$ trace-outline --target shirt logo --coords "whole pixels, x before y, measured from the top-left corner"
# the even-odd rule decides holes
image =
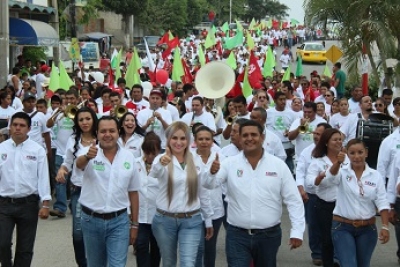
[[[376,183],[371,182],[369,181],[365,181],[364,184],[368,186],[375,187],[376,187]]]
[[[7,158],[7,154],[1,154],[1,160],[5,161]]]
[[[349,175],[347,175],[346,178],[347,181],[351,181],[352,179],[353,178]]]
[[[277,177],[277,173],[275,172],[266,172],[266,176],[268,176]]]
[[[200,168],[201,167],[197,166],[196,167],[197,172],[200,172]]]
[[[137,148],[133,146],[134,147],[130,146],[129,145],[129,149],[136,150],[137,150]]]
[[[398,149],[400,149],[400,144],[397,144],[396,147]]]
[[[99,161],[94,161],[93,164],[94,162],[93,167],[93,169],[99,171],[104,171],[105,169],[105,164],[103,162]]]
[[[34,161],[36,161],[37,158],[34,156],[28,156],[30,155],[26,156],[26,159]]]
[[[130,167],[130,163],[126,162],[124,164],[125,169],[129,170],[131,166]]]
[[[238,177],[242,177],[243,175],[243,170],[237,170],[237,175]]]

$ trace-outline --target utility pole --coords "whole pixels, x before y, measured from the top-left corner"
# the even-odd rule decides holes
[[[71,29],[71,41],[72,39],[73,38],[77,38],[76,25],[76,1],[74,0],[70,0],[70,11]],[[75,63],[73,59],[72,61],[72,72],[73,72],[75,68]]]
[[[57,0],[52,0],[52,7],[56,10],[54,14],[50,16],[50,23],[49,23],[56,31],[59,37],[59,22],[58,9],[58,5]],[[56,66],[58,66],[60,56],[59,45],[58,43],[56,47],[55,45],[53,48],[53,60]]]
[[[0,1],[0,85],[4,85],[7,81],[7,77],[9,73],[9,61],[10,63],[9,54],[9,12],[8,1]]]

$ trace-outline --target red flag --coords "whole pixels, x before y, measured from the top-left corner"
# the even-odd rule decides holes
[[[165,59],[171,54],[172,50],[173,49],[180,45],[178,44],[180,43],[178,37],[176,36],[175,38],[170,41],[167,42],[168,47],[167,49],[163,51],[162,56],[163,59]]]
[[[167,71],[169,73],[171,73],[172,67],[172,65],[169,59],[167,57],[164,62],[164,64],[163,69]]]
[[[157,45],[161,45],[169,42],[169,31],[167,31],[158,42]]]
[[[109,82],[109,86],[110,88],[114,88],[114,76],[113,71],[111,66],[110,64],[108,70]]]
[[[226,96],[228,98],[233,98],[237,96],[242,95],[242,88],[240,83],[243,82],[245,73],[243,70],[242,74],[241,72],[236,79],[235,85],[233,87],[228,93]]]
[[[216,48],[220,57],[222,57],[223,53],[221,41],[218,41],[216,44]]]
[[[185,75],[184,76],[182,80],[182,81],[184,84],[189,83],[190,85],[193,81],[193,77],[188,67],[188,66],[183,58],[182,57],[181,61],[184,68]]]
[[[248,69],[248,80],[250,84],[253,89],[258,89],[262,88],[262,86],[260,82],[263,79],[260,67],[259,67],[257,59],[255,56],[253,51],[251,51],[250,56],[249,64]]]

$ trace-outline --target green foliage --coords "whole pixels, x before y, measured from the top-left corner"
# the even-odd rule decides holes
[[[166,14],[164,17],[163,22],[165,29],[170,29],[179,36],[183,36],[185,33],[184,29],[187,24],[187,12],[186,14],[187,8],[187,0],[166,0],[162,8]]]
[[[46,59],[46,55],[43,47],[31,46],[24,46],[22,54],[24,59],[29,59],[34,63],[40,60],[44,60]]]
[[[228,21],[229,23],[230,4],[230,0],[207,0],[208,4],[208,8],[207,15],[211,10],[215,12],[216,15],[215,20],[215,24],[217,25],[221,25],[225,22]],[[253,1],[251,0],[232,0],[232,20],[234,23],[235,19],[242,20],[243,17],[245,13],[245,7],[248,1]]]
[[[253,18],[258,21],[262,19],[265,19],[266,16],[274,17],[279,20],[289,15],[288,14],[287,12],[289,8],[285,5],[280,3],[279,1],[265,0],[248,0],[248,6],[244,17],[246,21],[250,21]]]
[[[114,12],[117,14],[126,15],[124,16],[136,15],[140,14],[143,10],[143,9],[147,4],[147,0],[117,0],[119,1],[113,0],[99,0],[103,5],[103,7],[107,10]]]
[[[187,3],[187,29],[191,29],[202,21],[204,16],[207,14],[207,2],[204,0],[188,0]]]

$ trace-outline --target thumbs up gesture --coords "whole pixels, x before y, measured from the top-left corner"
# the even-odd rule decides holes
[[[218,172],[220,168],[220,165],[219,156],[217,152],[216,157],[212,163],[210,170],[211,174],[214,174]]]
[[[166,147],[165,153],[160,159],[160,163],[164,166],[168,165],[171,161],[172,155],[169,147]]]
[[[86,155],[86,156],[89,160],[95,158],[97,156],[98,150],[97,146],[96,145],[96,140],[93,140],[88,152]]]
[[[337,159],[340,164],[344,162],[345,161],[346,153],[345,153],[341,151],[342,152],[339,152],[338,156],[337,154]]]

